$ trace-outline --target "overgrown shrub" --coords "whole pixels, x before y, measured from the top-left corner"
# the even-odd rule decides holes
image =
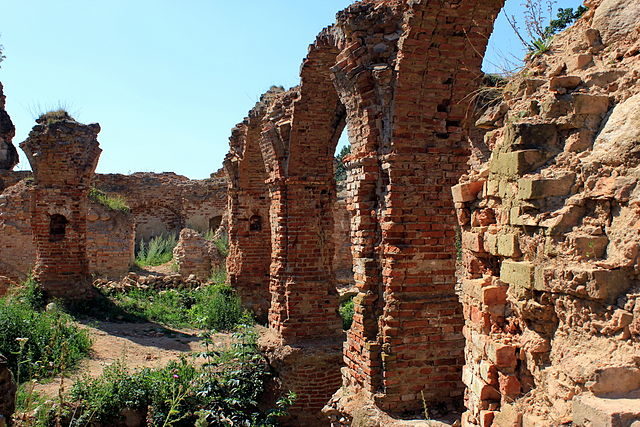
[[[195,294],[196,302],[189,311],[189,315],[193,323],[201,328],[223,331],[232,330],[237,324],[251,322],[250,317],[246,310],[242,307],[241,302],[239,297],[232,288],[224,284],[216,284],[202,288]]]
[[[130,208],[127,203],[123,196],[118,195],[108,194],[96,188],[92,188],[89,193],[89,198],[94,201],[112,210],[116,211],[125,212],[129,212]]]
[[[137,372],[130,372],[119,362],[106,369],[102,376],[92,379],[87,377],[77,382],[72,389],[72,397],[75,402],[73,410],[75,416],[70,425],[81,426],[94,424],[115,425],[121,418],[121,411],[125,408],[143,413],[150,425],[163,426],[167,425],[182,426],[205,425],[271,426],[276,425],[275,418],[286,413],[286,408],[291,405],[292,396],[279,400],[274,408],[266,410],[260,409],[259,402],[269,375],[267,366],[255,345],[255,336],[249,328],[242,328],[235,336],[235,344],[226,351],[218,352],[207,346],[207,350],[200,355],[205,358],[205,363],[197,365],[184,358],[170,363],[162,369],[147,369]],[[208,345],[212,342],[209,336],[205,341]]]
[[[177,244],[177,234],[163,234],[152,238],[147,243],[143,240],[140,241],[136,255],[136,264],[141,267],[161,265],[170,261],[173,257],[173,250]]]
[[[232,330],[237,324],[251,322],[250,315],[243,309],[239,298],[233,289],[222,283],[194,289],[172,289],[163,291],[134,289],[125,293],[114,293],[110,295],[118,308],[131,315],[144,319],[178,327],[194,327],[224,331]]]
[[[343,329],[348,330],[351,326],[353,321],[354,311],[354,301],[352,297],[340,302],[339,313],[342,319]]]
[[[91,341],[87,332],[78,328],[70,316],[56,308],[45,312],[37,311],[31,306],[33,295],[28,294],[22,297],[9,297],[0,299],[0,353],[7,357],[11,368],[22,381],[36,376],[41,377],[46,377],[58,374],[66,369],[74,367],[78,361],[87,355],[91,346]]]

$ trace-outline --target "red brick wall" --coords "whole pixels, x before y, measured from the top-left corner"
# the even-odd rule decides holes
[[[269,288],[269,267],[271,260],[271,229],[269,213],[270,204],[268,190],[265,183],[267,176],[259,142],[263,118],[268,104],[282,89],[274,87],[264,94],[245,119],[234,128],[230,140],[230,151],[225,158],[224,167],[228,177],[229,245],[229,254],[227,258],[227,269],[228,281],[238,292],[244,304],[251,308],[260,320],[266,319],[270,301]]]
[[[90,284],[89,265],[86,244],[88,201],[88,193],[95,168],[101,151],[97,139],[99,124],[83,125],[69,118],[51,121],[39,118],[39,124],[34,127],[29,136],[20,146],[26,153],[33,170],[35,182],[31,192],[31,225],[33,232],[37,255],[34,276],[50,296],[73,299],[86,297]],[[63,216],[66,223],[63,234],[57,235],[52,228],[52,224],[57,215]]]
[[[98,188],[108,193],[118,194],[124,197],[130,207],[136,223],[136,240],[147,239],[165,233],[179,233],[182,228],[189,227],[204,233],[208,230],[211,219],[224,216],[226,212],[226,179],[218,177],[213,177],[203,180],[191,180],[186,177],[170,173],[154,173],[140,172],[129,175],[113,174],[99,174],[95,176],[94,185]]]

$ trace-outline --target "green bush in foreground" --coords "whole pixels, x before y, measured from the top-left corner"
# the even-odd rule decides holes
[[[151,238],[147,243],[143,239],[140,243],[136,255],[136,263],[139,267],[156,266],[164,264],[170,261],[173,257],[173,250],[177,244],[177,234],[173,234],[163,235],[165,234]]]
[[[21,381],[34,377],[47,377],[55,375],[76,365],[78,361],[87,355],[91,346],[91,341],[87,332],[78,328],[71,317],[57,308],[46,312],[37,311],[28,302],[29,298],[0,298],[0,353],[7,357],[12,370]]]
[[[226,331],[231,330],[239,324],[250,322],[250,315],[242,308],[240,299],[231,287],[224,284],[216,284],[194,289],[172,289],[160,291],[151,289],[147,290],[134,289],[125,293],[113,293],[109,295],[117,307],[123,311],[138,317],[176,327],[195,327],[220,331]]]
[[[244,327],[235,335],[235,343],[231,349],[221,352],[208,350],[200,355],[206,362],[199,365],[189,362],[184,358],[170,363],[162,369],[147,369],[137,372],[130,372],[119,362],[105,369],[103,375],[94,379],[87,377],[77,382],[72,389],[73,415],[70,425],[76,426],[93,425],[116,425],[122,418],[121,414],[124,409],[137,411],[146,416],[149,425],[160,426],[225,426],[229,425],[246,426],[276,426],[276,417],[284,415],[293,397],[280,399],[273,409],[263,410],[259,408],[259,401],[269,374],[267,366],[256,348],[254,334],[250,328]],[[207,337],[204,343],[211,344],[211,338]]]

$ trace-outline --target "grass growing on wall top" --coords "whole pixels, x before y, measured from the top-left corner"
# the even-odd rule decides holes
[[[125,200],[122,196],[118,195],[111,195],[104,192],[96,188],[92,188],[89,193],[90,200],[94,201],[112,210],[116,211],[125,212],[129,212],[130,208]]]

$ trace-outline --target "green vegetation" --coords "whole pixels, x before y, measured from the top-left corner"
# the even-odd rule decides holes
[[[5,58],[6,60],[6,56],[4,56],[3,51],[4,53],[4,49],[3,45],[0,45],[0,64]]]
[[[164,264],[170,261],[173,257],[173,250],[177,244],[177,234],[163,234],[152,238],[147,243],[143,240],[139,243],[136,255],[136,263],[139,267],[156,266]]]
[[[74,120],[72,116],[63,108],[58,108],[58,109],[50,111],[44,113],[39,115],[38,119],[36,120],[38,123],[45,124],[49,125],[57,122],[69,120],[70,121]]]
[[[116,195],[108,194],[96,188],[92,188],[89,193],[89,198],[94,201],[112,210],[122,212],[129,212],[130,208],[127,203],[125,199],[120,195]]]
[[[247,311],[242,308],[240,299],[230,287],[221,283],[202,287],[194,290],[190,289],[172,289],[160,291],[149,289],[145,290],[133,289],[127,292],[113,292],[108,295],[118,309],[140,319],[156,322],[170,326],[179,327],[192,327],[222,331],[230,331],[239,324],[250,322],[251,317]]]
[[[228,256],[229,250],[229,246],[228,237],[224,236],[218,239],[212,239],[215,246],[218,251],[222,256],[226,258]]]
[[[343,327],[344,330],[348,330],[351,326],[353,321],[354,311],[354,301],[352,297],[342,302],[341,301],[339,309],[339,313],[342,319]]]
[[[55,375],[75,366],[79,360],[87,355],[91,346],[91,342],[86,331],[79,329],[70,316],[57,308],[46,311],[40,311],[44,300],[37,290],[35,283],[30,279],[27,283],[23,292],[15,296],[0,299],[0,353],[6,356],[11,368],[20,382],[36,377],[47,377]]]
[[[345,163],[344,158],[351,153],[351,148],[350,143],[342,148],[338,154],[335,158],[336,169],[335,170],[335,178],[336,182],[345,181],[347,176],[347,172]]]
[[[147,369],[137,372],[129,372],[122,363],[117,363],[105,369],[103,375],[94,379],[86,377],[75,384],[71,393],[73,402],[68,411],[69,425],[75,426],[94,425],[116,425],[122,418],[122,411],[126,409],[139,413],[147,419],[148,425],[161,426],[220,426],[225,425],[276,426],[276,418],[285,414],[294,397],[290,395],[279,400],[273,409],[261,410],[259,402],[269,376],[268,367],[257,349],[255,342],[256,335],[250,327],[241,327],[235,335],[235,342],[230,349],[221,352],[213,350],[211,336],[204,337],[208,349],[199,356],[204,357],[204,364],[197,365],[183,358],[160,369]]]
[[[563,30],[580,18],[588,9],[584,6],[580,6],[575,10],[572,8],[558,8],[555,20],[551,17],[555,0],[547,0],[544,2],[537,0],[525,0],[522,4],[524,9],[525,35],[521,31],[514,16],[507,16],[508,21],[517,36],[525,48],[528,52],[529,57],[534,57],[550,50],[551,43],[554,35]],[[548,20],[549,24],[545,26],[544,22]]]

